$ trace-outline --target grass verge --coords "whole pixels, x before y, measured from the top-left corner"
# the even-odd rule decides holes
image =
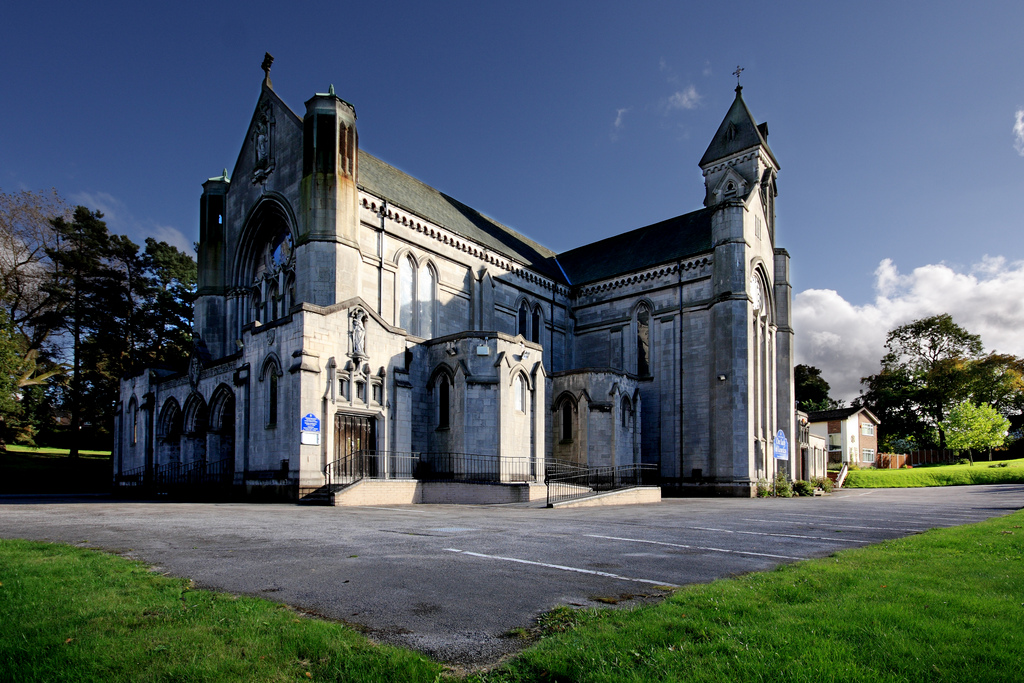
[[[442,667],[417,653],[375,644],[343,625],[304,617],[287,608],[263,600],[190,589],[189,581],[156,575],[141,564],[110,555],[63,545],[0,539],[0,680],[35,681],[404,681],[434,681]]]
[[[539,643],[502,668],[469,677],[472,683],[514,683],[530,681],[620,682],[625,681],[1024,681],[1024,513],[1019,513],[970,526],[939,530],[742,577],[683,588],[659,605],[631,610],[555,610],[541,626],[547,634]]]
[[[985,461],[976,461],[974,465],[952,465],[917,467],[910,469],[870,469],[850,471],[843,488],[895,488],[985,484],[1007,484],[1024,483],[1024,459],[1012,460],[991,462]]]
[[[112,470],[110,453],[99,451],[81,451],[79,457],[74,460],[69,457],[67,450],[48,448],[33,448],[8,444],[6,453],[0,453],[0,493],[84,493],[109,492],[111,488]]]

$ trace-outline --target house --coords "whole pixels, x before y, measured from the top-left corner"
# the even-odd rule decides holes
[[[828,457],[829,463],[848,463],[863,467],[874,466],[878,450],[877,430],[880,423],[877,417],[866,408],[855,406],[827,411],[815,411],[808,413],[811,434],[827,438]]]

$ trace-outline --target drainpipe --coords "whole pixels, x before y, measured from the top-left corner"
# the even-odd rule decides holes
[[[387,206],[387,201],[382,199],[379,210],[380,224],[377,234],[378,279],[377,286],[377,314],[383,317],[383,287],[382,283],[383,273],[384,234],[385,228],[385,223],[388,211]]]

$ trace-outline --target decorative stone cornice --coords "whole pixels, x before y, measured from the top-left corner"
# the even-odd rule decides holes
[[[714,259],[710,256],[704,256],[672,264],[668,264],[655,268],[595,284],[581,287],[576,296],[587,296],[592,294],[611,290],[659,278],[676,273],[692,271],[712,264]]]

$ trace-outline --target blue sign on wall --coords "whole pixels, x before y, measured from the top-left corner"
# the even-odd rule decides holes
[[[782,430],[779,430],[774,439],[774,458],[780,460],[789,460],[789,445],[786,437]]]
[[[320,420],[314,414],[310,413],[301,418],[301,431],[307,432],[320,433]]]

